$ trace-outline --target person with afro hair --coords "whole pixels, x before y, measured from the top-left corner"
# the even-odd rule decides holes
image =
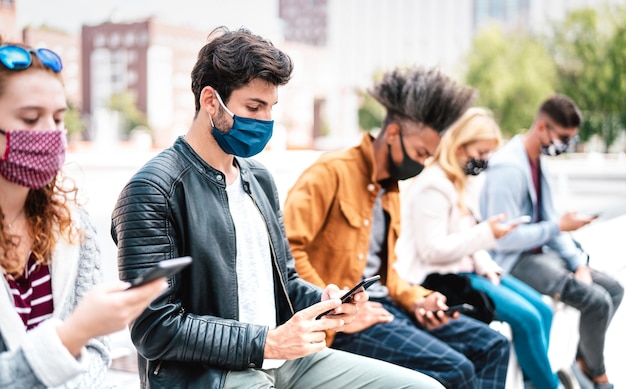
[[[474,89],[458,84],[439,70],[417,67],[389,71],[370,91],[371,95],[385,107],[386,115],[378,135],[364,134],[360,144],[350,149],[326,153],[303,173],[289,192],[284,207],[284,218],[287,235],[300,277],[321,287],[331,284],[349,288],[363,278],[381,274],[381,280],[368,289],[369,301],[359,304],[359,311],[354,321],[337,332],[327,334],[327,343],[330,347],[394,363],[430,375],[448,388],[504,388],[509,352],[508,340],[480,321],[457,314],[445,315],[446,297],[440,293],[407,283],[395,270],[395,244],[399,234],[400,210],[398,181],[414,177],[422,171],[426,159],[434,154],[443,133],[471,106],[477,94]]]

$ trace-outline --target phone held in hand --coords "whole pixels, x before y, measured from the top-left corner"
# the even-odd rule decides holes
[[[529,215],[525,215],[509,220],[508,220],[503,223],[510,225],[516,225],[521,224],[530,223],[532,219]]]
[[[341,297],[342,303],[346,303],[352,300],[353,295],[359,292],[364,291],[380,279],[380,275],[376,275],[371,277],[363,279],[358,283],[351,289]],[[329,314],[333,310],[331,309],[317,316],[316,319],[319,319],[324,316]]]
[[[445,310],[443,310],[444,314],[450,316],[454,313],[456,312],[463,313],[469,313],[474,311],[475,307],[470,304],[464,303],[462,304],[454,305]],[[431,311],[432,313],[436,315],[438,311]]]
[[[168,277],[180,271],[192,262],[192,258],[188,256],[174,258],[161,261],[151,268],[145,271],[139,276],[130,282],[131,284],[129,288],[141,286],[154,280],[161,277]]]

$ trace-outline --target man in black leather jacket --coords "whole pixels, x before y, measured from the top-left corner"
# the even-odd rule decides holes
[[[219,28],[210,35],[210,41],[201,50],[192,73],[192,83],[197,113],[187,134],[144,166],[123,189],[113,212],[111,234],[118,247],[119,276],[123,280],[130,280],[162,260],[179,256],[193,256],[193,264],[168,280],[169,289],[152,303],[131,326],[131,336],[139,354],[139,370],[143,388],[324,387],[399,387],[442,388],[437,382],[419,373],[379,361],[325,348],[325,330],[340,330],[343,325],[352,321],[357,309],[356,301],[367,301],[366,292],[358,293],[353,302],[341,304],[339,289],[333,284],[322,290],[298,277],[285,235],[278,195],[271,174],[260,164],[247,158],[263,150],[272,133],[271,108],[277,101],[277,88],[289,80],[292,69],[291,59],[266,40],[243,29],[235,31]],[[334,311],[320,320],[314,319],[328,309]]]

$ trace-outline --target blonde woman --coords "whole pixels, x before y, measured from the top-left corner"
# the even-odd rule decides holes
[[[449,128],[425,171],[406,187],[401,200],[402,214],[401,234],[396,245],[398,257],[397,269],[409,282],[420,285],[429,273],[457,273],[467,275],[475,289],[482,290],[491,297],[495,304],[496,318],[509,323],[512,329],[515,349],[523,374],[538,388],[550,389],[563,387],[550,365],[547,354],[549,333],[552,320],[552,310],[543,302],[540,294],[525,284],[509,275],[502,275],[501,269],[491,258],[487,250],[496,246],[496,241],[516,227],[512,224],[502,223],[507,215],[497,215],[482,221],[479,212],[479,174],[487,167],[489,155],[501,144],[501,132],[491,114],[483,108],[471,108]]]

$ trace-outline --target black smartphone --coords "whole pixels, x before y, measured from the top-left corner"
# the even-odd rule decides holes
[[[168,277],[178,272],[187,266],[192,263],[192,258],[188,256],[174,258],[161,261],[153,267],[145,271],[139,276],[130,282],[131,284],[129,288],[138,287],[161,277]]]
[[[443,310],[444,314],[451,316],[454,312],[465,313],[473,312],[476,308],[470,304],[464,303],[462,304],[454,305],[449,307],[445,310]],[[435,315],[439,311],[432,311]]]
[[[376,275],[371,277],[363,279],[358,283],[350,290],[341,297],[343,303],[349,302],[351,300],[353,295],[361,291],[365,290],[380,279],[380,275]],[[329,310],[317,316],[316,319],[319,319],[333,311]]]

